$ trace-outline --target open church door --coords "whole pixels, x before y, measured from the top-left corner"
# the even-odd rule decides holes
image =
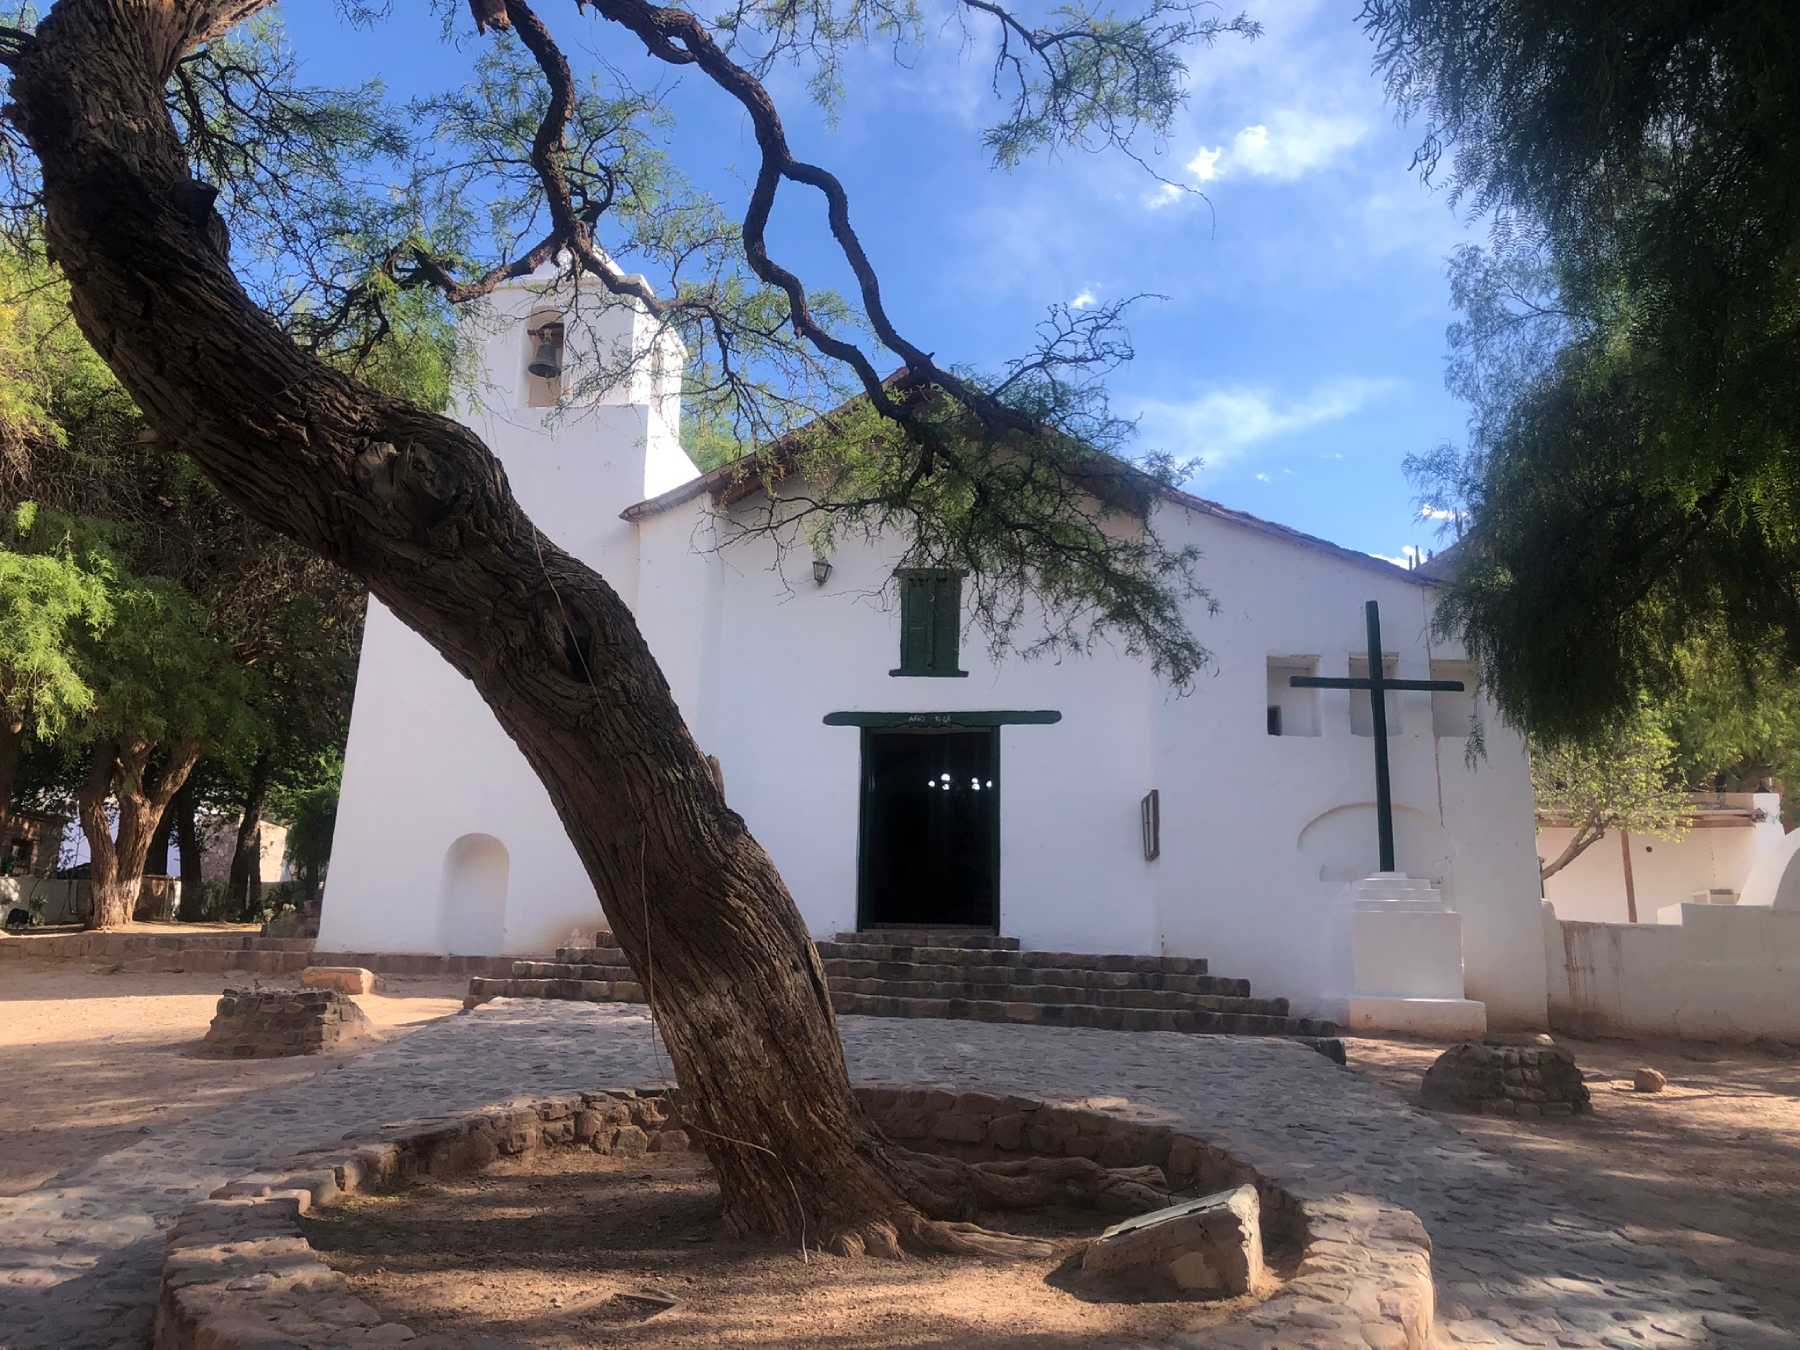
[[[997,728],[944,730],[864,730],[858,927],[960,928],[998,932],[999,814],[999,744]]]

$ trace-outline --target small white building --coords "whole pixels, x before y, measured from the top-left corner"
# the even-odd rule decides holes
[[[1105,648],[1079,659],[993,662],[966,623],[955,578],[895,575],[898,545],[840,547],[821,583],[806,549],[783,555],[764,537],[718,546],[731,513],[755,510],[758,499],[727,501],[731,475],[698,476],[678,445],[677,353],[603,402],[548,419],[560,389],[527,369],[552,312],[527,284],[495,296],[484,350],[488,383],[463,414],[503,462],[522,505],[550,537],[597,568],[631,605],[698,742],[721,762],[726,795],[774,857],[814,935],[882,924],[999,930],[1036,949],[1198,956],[1309,1013],[1343,985],[1331,914],[1341,894],[1378,865],[1369,694],[1291,687],[1291,674],[1365,675],[1364,602],[1379,601],[1388,676],[1475,681],[1463,654],[1430,636],[1434,585],[1427,577],[1180,492],[1166,492],[1149,510],[1171,544],[1194,543],[1218,613],[1196,603],[1189,623],[1217,660],[1187,697],[1176,697],[1140,662]],[[370,606],[319,944],[330,949],[533,955],[603,924],[598,903],[538,781],[471,687],[380,604]],[[1523,743],[1472,693],[1387,694],[1398,869],[1432,882],[1459,920],[1467,992],[1496,1024],[1543,1025],[1546,991],[1530,785]],[[643,343],[646,321],[612,310],[613,340]],[[1471,717],[1485,725],[1487,756],[1472,767],[1464,759]],[[1160,837],[1147,840],[1145,799],[1155,791]],[[902,609],[915,619],[903,650]]]
[[[1676,841],[1619,831],[1608,832],[1544,882],[1544,896],[1561,920],[1614,923],[1645,922],[1679,923],[1683,904],[1737,904],[1759,862],[1783,851],[1787,836],[1781,823],[1780,793],[1695,793],[1682,837]],[[1539,818],[1538,850],[1543,859],[1555,859],[1566,848],[1574,831],[1570,824]]]

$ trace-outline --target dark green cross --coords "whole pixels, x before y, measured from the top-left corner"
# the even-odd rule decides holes
[[[1385,692],[1392,690],[1460,691],[1466,689],[1462,681],[1386,679],[1383,672],[1383,654],[1377,602],[1370,600],[1366,604],[1368,678],[1342,677],[1290,676],[1292,687],[1367,690],[1370,695],[1375,758],[1380,870],[1384,872],[1396,871],[1385,702]]]

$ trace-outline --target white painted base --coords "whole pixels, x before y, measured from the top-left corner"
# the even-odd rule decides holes
[[[1484,1036],[1487,1030],[1486,1004],[1462,998],[1421,998],[1373,995],[1354,995],[1343,998],[1326,1000],[1322,1013],[1348,1032],[1383,1031],[1445,1039],[1472,1039]]]
[[[1350,1030],[1384,1030],[1434,1036],[1476,1036],[1486,1033],[1486,1005],[1464,997],[1460,914],[1445,908],[1437,890],[1429,882],[1396,873],[1378,873],[1348,885],[1332,909],[1335,991],[1325,997],[1323,1014]]]

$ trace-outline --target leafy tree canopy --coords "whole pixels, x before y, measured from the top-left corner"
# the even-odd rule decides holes
[[[1800,660],[1800,412],[1791,394],[1800,359],[1800,85],[1793,77],[1800,9],[1770,4],[1583,6],[1540,0],[1365,0],[1362,16],[1398,107],[1425,123],[1419,167],[1449,179],[1467,204],[1498,219],[1493,247],[1459,255],[1451,279],[1463,320],[1452,330],[1451,385],[1472,400],[1468,451],[1436,453],[1421,465],[1444,505],[1465,505],[1474,524],[1441,618],[1465,638],[1504,713],[1542,737],[1603,736],[1631,723],[1643,698],[1675,697],[1700,643],[1715,674],[1733,668],[1741,686],[1758,667]]]
[[[17,508],[0,535],[0,711],[36,739],[55,740],[94,708],[94,691],[80,667],[76,651],[84,643],[90,645],[113,621],[111,586],[117,575],[116,563],[105,549],[62,546],[32,552],[19,548],[36,533],[37,509],[25,504]]]

